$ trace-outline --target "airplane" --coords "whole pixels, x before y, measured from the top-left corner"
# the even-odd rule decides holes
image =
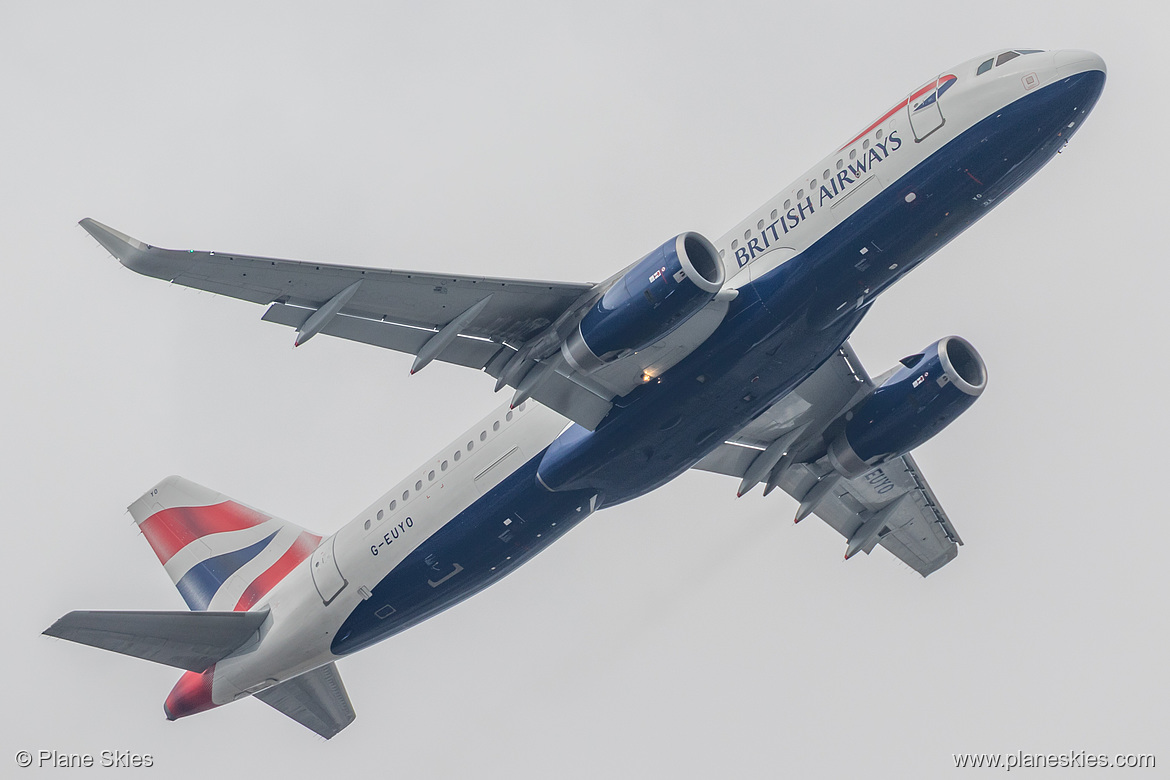
[[[322,333],[413,355],[412,375],[436,360],[484,371],[512,398],[417,468],[332,535],[324,537],[179,477],[166,477],[129,506],[130,513],[189,608],[188,612],[73,611],[43,633],[186,670],[163,705],[170,721],[254,695],[328,740],[356,718],[335,661],[388,638],[468,598],[516,569],[596,511],[637,498],[696,468],[738,479],[737,494],[780,488],[798,501],[797,523],[813,513],[844,536],[846,560],[881,547],[925,577],[956,558],[961,538],[910,453],[972,405],[987,385],[987,366],[972,344],[956,335],[939,339],[873,379],[847,341],[879,295],[994,207],[1060,152],[1094,107],[1107,79],[1104,61],[1090,51],[1013,49],[978,57],[933,76],[715,242],[691,230],[674,237],[600,284],[581,284],[355,267],[155,247],[87,218],[79,224],[121,263],[139,274],[264,305],[263,320],[295,329],[297,346]]]

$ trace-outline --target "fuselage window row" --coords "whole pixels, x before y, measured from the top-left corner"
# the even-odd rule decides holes
[[[397,500],[392,500],[386,510],[378,509],[376,515],[376,520],[380,522],[385,518],[387,512],[392,513],[397,509]],[[505,414],[505,422],[511,422],[514,418],[516,411],[523,412],[526,408],[526,402],[519,405],[515,411],[510,410]],[[446,472],[449,467],[449,460],[443,460],[440,464],[440,472]],[[427,475],[428,482],[433,482],[436,477],[436,473],[432,468]],[[455,450],[451,459],[457,462],[461,459],[461,450]],[[402,502],[408,502],[410,495],[410,490],[408,489],[402,492]],[[421,492],[423,483],[420,478],[415,484],[415,492]],[[501,424],[498,420],[493,422],[492,428],[493,432],[499,431]],[[480,432],[480,441],[486,441],[488,434],[487,429]],[[468,441],[466,449],[470,452],[474,447],[474,441]],[[364,524],[364,529],[369,530],[372,524],[371,520],[367,519]]]

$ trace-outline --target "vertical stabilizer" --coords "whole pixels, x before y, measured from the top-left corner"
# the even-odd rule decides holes
[[[317,547],[322,538],[295,525],[242,504],[214,491],[177,476],[171,476],[163,480],[128,507],[131,515],[191,610],[246,611],[253,606]]]

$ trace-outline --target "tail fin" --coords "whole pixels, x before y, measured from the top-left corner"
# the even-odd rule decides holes
[[[191,610],[246,611],[253,606],[319,545],[321,538],[297,526],[236,502],[221,494],[177,476],[170,476],[129,506],[130,513]]]

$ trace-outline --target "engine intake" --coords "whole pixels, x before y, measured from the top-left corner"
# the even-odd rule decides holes
[[[829,446],[828,455],[831,466],[847,478],[857,477],[877,463],[904,454],[934,436],[974,403],[986,387],[987,373],[983,360],[969,342],[955,335],[938,340],[918,354],[902,359],[902,367],[877,389],[846,414],[844,428]]]
[[[637,262],[605,292],[595,305],[589,309],[562,345],[562,353],[569,364],[582,373],[589,373],[622,356],[649,346],[669,334],[711,301],[726,280],[724,266],[715,247],[699,233],[687,232],[673,238]]]

